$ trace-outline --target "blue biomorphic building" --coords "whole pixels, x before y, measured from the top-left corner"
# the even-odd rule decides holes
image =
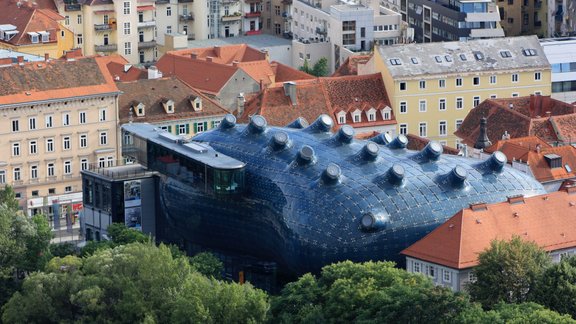
[[[123,154],[161,175],[158,188],[163,224],[156,229],[182,242],[225,253],[246,255],[276,263],[279,271],[288,274],[299,274],[318,271],[322,266],[337,261],[400,260],[399,252],[421,238],[461,209],[478,202],[494,203],[506,200],[508,196],[545,194],[544,189],[536,180],[505,165],[507,159],[500,151],[483,161],[442,154],[442,145],[432,141],[421,151],[406,150],[407,140],[403,134],[393,139],[385,133],[367,141],[354,139],[354,129],[345,125],[333,134],[333,121],[324,114],[310,125],[301,118],[284,127],[268,127],[264,117],[254,115],[248,125],[238,125],[233,115],[227,115],[217,129],[197,135],[192,141],[187,141],[147,124],[128,124],[123,126],[124,137]]]

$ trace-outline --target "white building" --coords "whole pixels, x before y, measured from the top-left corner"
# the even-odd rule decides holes
[[[564,101],[569,103],[576,102],[576,37],[564,38],[544,39],[540,41],[542,47],[546,56],[552,67],[552,73],[551,77],[552,85],[552,98]]]

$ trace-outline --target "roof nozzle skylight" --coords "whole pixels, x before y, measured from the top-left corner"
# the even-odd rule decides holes
[[[361,153],[362,155],[363,160],[368,161],[374,161],[377,159],[379,151],[379,147],[376,143],[372,142],[368,142],[362,149]]]
[[[345,144],[349,144],[353,141],[355,132],[353,128],[354,127],[352,127],[348,125],[343,125],[339,130],[336,136],[337,140],[341,143]]]
[[[299,165],[307,165],[312,163],[315,162],[316,157],[313,148],[307,145],[304,145],[299,151],[297,155],[296,160]]]
[[[322,114],[309,126],[308,126],[305,130],[316,133],[326,132],[330,131],[333,125],[333,121],[328,115],[324,114]]]
[[[290,128],[301,129],[308,127],[309,125],[308,121],[304,118],[303,117],[299,117],[284,127]]]
[[[406,147],[408,143],[408,139],[405,135],[401,134],[399,134],[395,139],[388,144],[386,146],[391,149],[401,149],[406,148]]]
[[[393,140],[392,136],[388,133],[381,133],[369,139],[369,141],[371,141],[381,145],[387,145],[393,141]]]
[[[260,115],[256,115],[251,117],[248,126],[250,133],[255,134],[259,134],[263,133],[266,129],[267,123],[264,117]]]
[[[276,133],[272,136],[271,145],[274,150],[281,150],[287,147],[289,143],[289,137],[287,133],[282,131]]]
[[[387,170],[387,174],[388,182],[394,186],[398,186],[402,184],[405,175],[405,171],[403,167],[399,164],[395,164]]]
[[[220,124],[220,128],[223,129],[227,129],[234,128],[236,124],[236,118],[235,116],[231,114],[226,114],[228,115],[225,115]]]
[[[342,174],[341,169],[338,165],[334,163],[330,163],[327,167],[323,172],[321,177],[324,184],[328,185],[332,185],[337,183],[340,181],[341,175]]]

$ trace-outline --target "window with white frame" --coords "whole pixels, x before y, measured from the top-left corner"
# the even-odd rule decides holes
[[[50,138],[46,139],[46,152],[54,152],[54,140],[53,138]]]
[[[67,175],[72,173],[72,162],[68,160],[66,161],[64,161],[64,174],[68,174]]]
[[[422,122],[420,123],[419,124],[419,136],[422,137],[427,137],[427,124],[426,122]]]
[[[414,262],[413,265],[413,272],[416,273],[420,273],[421,271],[421,266],[420,262]]]
[[[35,130],[36,128],[36,117],[30,117],[29,120],[29,130]]]
[[[424,80],[420,80],[419,83],[419,89],[425,89],[426,87],[426,81]]]
[[[439,88],[445,88],[446,86],[446,80],[444,79],[440,79],[439,82]]]
[[[166,33],[168,34],[172,34],[172,25],[171,27],[170,25],[166,27]]]
[[[512,93],[512,95],[510,96],[515,97],[519,97],[519,93]]]
[[[65,186],[64,191],[65,193],[69,193],[72,192],[72,186]]]
[[[368,115],[368,121],[375,121],[375,113],[373,112],[369,112]]]
[[[106,158],[107,162],[107,167],[111,167],[114,166],[114,160],[115,160],[113,156],[109,156]]]
[[[534,75],[534,80],[537,81],[541,81],[541,72],[535,72]]]
[[[402,114],[406,114],[407,112],[407,102],[403,101],[401,102],[400,103],[400,113]]]
[[[64,136],[63,139],[63,150],[70,150],[71,146],[71,144],[70,137],[68,136]]]
[[[81,34],[77,34],[77,43],[78,45],[82,45],[83,43],[83,35]]]
[[[125,42],[124,45],[124,54],[127,55],[131,55],[132,50],[131,43],[132,42]]]
[[[455,79],[456,85],[457,87],[461,87],[462,85],[462,78],[459,77]]]
[[[447,136],[447,122],[445,121],[440,121],[439,124],[439,136]]]
[[[52,128],[53,126],[53,116],[51,115],[46,115],[45,118],[45,124],[46,128]]]
[[[13,120],[12,121],[12,132],[18,132],[19,130],[19,120],[15,119]]]
[[[468,281],[471,282],[476,282],[477,280],[477,278],[474,271],[470,271],[469,274]]]
[[[124,2],[123,5],[123,11],[124,15],[129,15],[131,12],[131,7],[130,2]]]
[[[443,270],[443,281],[446,282],[451,282],[451,271],[444,269]]]
[[[515,83],[519,81],[519,75],[515,73],[516,74],[512,74],[511,77],[513,83]]]
[[[99,168],[104,168],[106,165],[106,159],[104,157],[100,157],[99,159],[98,157],[98,164]]]
[[[131,26],[130,22],[124,22],[123,27],[124,35],[130,35],[131,33]]]
[[[99,137],[99,141],[100,145],[107,145],[107,132],[100,132]]]
[[[82,158],[81,161],[81,170],[87,170],[89,166],[89,164],[88,159],[84,158]]]
[[[6,171],[4,170],[0,170],[0,184],[5,184],[6,182]]]
[[[31,165],[30,168],[30,178],[33,179],[37,179],[38,177],[38,166],[36,165]]]
[[[399,134],[406,135],[407,133],[407,126],[408,128],[407,124],[400,124],[399,127]]]
[[[106,121],[107,115],[107,113],[106,108],[103,108],[99,110],[99,121],[101,122]]]
[[[456,109],[462,109],[463,107],[463,99],[462,97],[458,97],[457,99],[456,97]]]
[[[166,9],[166,16],[171,16],[172,14],[172,8],[169,6],[167,6]]]
[[[426,271],[427,275],[431,277],[435,277],[435,267],[431,265],[427,265],[426,267]]]
[[[489,79],[490,84],[496,84],[497,82],[497,76],[495,75],[491,75]]]
[[[82,24],[82,15],[78,14],[77,17],[77,22],[78,24]]]
[[[462,124],[463,122],[463,120],[461,119],[457,119],[455,122],[455,126],[456,130],[458,130]]]
[[[182,124],[178,125],[178,135],[187,134],[187,129],[186,124]]]
[[[196,133],[204,132],[205,131],[204,127],[204,123],[202,122],[198,122],[200,123],[196,123]]]
[[[474,96],[473,99],[473,107],[475,107],[479,105],[480,103],[480,96]]]
[[[446,100],[445,98],[441,98],[440,100],[439,98],[439,110],[441,111],[445,111],[446,109]]]
[[[385,109],[383,112],[383,119],[386,120],[390,120],[391,118],[391,111],[389,109]]]
[[[356,123],[357,123],[361,121],[361,115],[359,114],[354,114],[353,119],[355,124]]]
[[[346,118],[345,114],[342,114],[338,116],[339,122],[339,124],[345,124],[346,120]]]
[[[12,156],[20,156],[20,144],[19,142],[16,142],[12,143]]]
[[[83,112],[79,112],[79,123],[81,124],[85,124],[86,122],[86,112],[82,111]]]
[[[55,166],[53,162],[49,162],[51,163],[47,163],[47,176],[49,177],[53,177],[55,174]]]
[[[21,179],[21,171],[20,167],[15,167],[13,170],[13,180],[16,181],[20,181]]]
[[[29,141],[29,154],[37,154],[37,142],[36,140],[33,140]]]
[[[79,137],[79,144],[80,148],[86,148],[88,146],[87,143],[87,134],[80,134]]]
[[[480,85],[480,77],[473,77],[473,85],[475,86]]]
[[[420,100],[419,101],[419,112],[426,112],[427,107],[426,106],[426,100],[424,99]]]
[[[497,97],[497,95],[496,94],[492,94],[491,96],[490,94],[490,99],[496,99]]]
[[[70,114],[68,113],[63,113],[62,116],[62,125],[65,126],[69,126],[70,124]]]

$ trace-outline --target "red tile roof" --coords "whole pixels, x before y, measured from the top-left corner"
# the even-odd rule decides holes
[[[490,246],[491,240],[509,240],[514,236],[518,236],[527,241],[533,241],[547,251],[552,251],[576,247],[576,187],[566,190],[527,198],[515,203],[505,202],[470,208],[463,209],[426,236],[401,252],[404,255],[456,269],[464,269],[476,266],[478,262],[478,255]]]
[[[358,65],[362,65],[367,63],[372,57],[372,55],[354,55],[356,56],[351,56],[346,59],[338,69],[334,72],[333,77],[340,76],[354,75],[358,75]]]
[[[407,134],[408,141],[407,148],[407,149],[420,151],[421,150],[430,142],[430,139],[421,137],[413,134]],[[458,149],[443,145],[443,153],[446,154],[454,155],[458,155],[461,153]]]
[[[289,97],[284,94],[283,85],[278,85],[265,89],[256,97],[246,102],[245,110],[239,121],[246,122],[251,114],[259,114],[265,117],[270,125],[284,126],[299,117],[304,117],[310,122],[314,120],[321,114],[327,114],[336,120],[339,112],[343,111],[347,113],[347,120],[352,121],[351,113],[358,109],[366,111],[372,108],[381,109],[390,105],[381,76],[379,73],[373,75],[319,78],[312,80],[296,81],[297,106],[292,105]],[[377,113],[375,122],[368,122],[354,123],[353,126],[360,127],[375,125],[396,124],[393,112],[390,120],[383,120],[381,114]]]
[[[304,72],[293,68],[289,66],[280,63],[280,62],[273,61],[269,64],[271,65],[275,75],[275,82],[279,83],[282,82],[301,80],[315,79],[315,77]]]
[[[553,99],[548,96],[531,95],[526,97],[503,99],[488,99],[484,101],[477,107],[471,110],[464,120],[461,126],[454,134],[463,139],[466,144],[473,145],[478,137],[481,117],[487,117],[487,134],[492,144],[501,139],[504,133],[508,132],[511,138],[531,136],[537,136],[548,142],[566,141],[570,138],[576,138],[576,127],[574,123],[576,119],[576,107],[558,100]]]
[[[206,61],[208,57],[211,57],[213,62],[226,65],[231,65],[234,61],[243,63],[267,60],[267,56],[266,53],[250,47],[244,44],[235,45],[217,46],[205,48],[194,48],[175,51],[171,51],[172,54],[185,57],[190,58],[192,54],[196,55],[197,59]]]
[[[0,10],[0,23],[14,25],[19,33],[8,41],[0,40],[0,43],[6,43],[19,46],[32,44],[30,37],[27,33],[32,32],[46,31],[50,33],[49,42],[56,42],[60,30],[60,26],[58,22],[65,18],[61,16],[55,11],[55,5],[50,6],[47,0],[43,0],[34,7],[31,1],[27,2],[22,2],[19,7],[16,1],[8,0],[4,0],[2,6],[2,10]]]
[[[154,79],[141,79],[136,81],[126,82],[118,82],[117,86],[124,93],[120,96],[119,103],[119,116],[121,124],[129,122],[129,114],[131,107],[135,107],[141,102],[145,107],[145,116],[139,117],[133,114],[133,122],[158,122],[172,120],[198,118],[210,116],[223,116],[228,112],[214,101],[205,96],[198,90],[192,88],[174,77]],[[170,100],[174,101],[174,113],[169,114],[163,109],[162,100]],[[202,100],[202,111],[197,111],[194,110],[190,101],[191,96],[193,98],[200,97]]]
[[[134,81],[147,78],[147,72],[145,69],[141,69],[128,63],[128,61],[124,60],[124,63],[118,62],[111,62],[107,64],[108,72],[114,77],[115,81]]]
[[[48,62],[39,62],[26,63],[21,66],[16,64],[0,68],[0,83],[6,85],[0,89],[0,105],[4,105],[70,97],[88,95],[119,92],[112,77],[108,71],[106,65],[111,62],[124,60],[117,56],[107,56],[105,57],[87,57],[71,61],[61,60],[52,60]]]

